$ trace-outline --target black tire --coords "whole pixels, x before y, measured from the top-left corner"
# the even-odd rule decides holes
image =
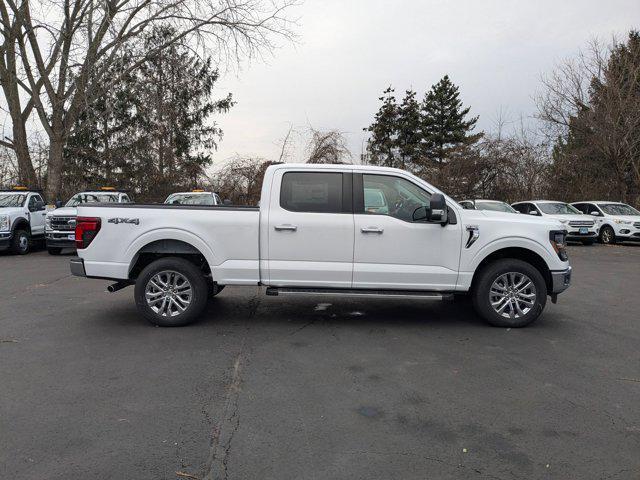
[[[490,324],[497,327],[519,328],[530,324],[538,318],[546,305],[547,295],[546,283],[542,275],[532,264],[516,259],[500,259],[485,266],[478,274],[478,278],[474,280],[472,295],[474,307],[477,313]],[[535,299],[531,299],[533,304],[525,314],[518,316],[506,317],[497,312],[491,304],[490,291],[493,284],[500,276],[515,272],[517,280],[519,274],[529,278],[536,290],[525,290],[531,295],[535,295]],[[508,301],[510,311],[514,309]],[[506,308],[502,313],[507,314]],[[519,315],[515,311],[513,315]]]
[[[56,256],[61,254],[62,248],[60,247],[48,247],[47,250],[50,255],[56,255]]]
[[[144,268],[136,280],[134,294],[136,305],[140,313],[152,324],[164,327],[176,327],[188,325],[196,320],[206,307],[208,296],[208,286],[202,271],[192,263],[184,259],[176,257],[167,257],[155,261]],[[170,272],[179,274],[187,280],[191,288],[190,299],[184,310],[174,316],[157,312],[147,303],[146,294],[146,289],[151,280],[155,275]],[[178,298],[183,306],[185,300]]]
[[[590,246],[594,244],[595,240],[584,240],[583,239],[582,244],[586,246]]]
[[[11,241],[11,249],[12,253],[19,255],[24,255],[30,252],[30,237],[28,232],[24,230],[16,230]]]
[[[599,238],[601,243],[606,245],[607,244],[611,245],[616,243],[615,231],[610,226],[606,225],[601,228]]]

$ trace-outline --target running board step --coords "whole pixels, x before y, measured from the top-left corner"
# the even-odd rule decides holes
[[[289,295],[340,295],[354,297],[404,298],[417,298],[429,300],[453,300],[453,294],[446,292],[414,291],[410,290],[386,290],[364,289],[347,289],[325,288],[304,288],[282,287],[268,287],[265,294],[270,296]]]

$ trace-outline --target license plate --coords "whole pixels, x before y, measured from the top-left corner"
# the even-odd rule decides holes
[[[579,233],[582,234],[587,234],[588,232],[588,228],[586,227],[582,227],[579,229]]]
[[[75,241],[75,234],[71,234],[67,235],[68,240],[72,240]]]

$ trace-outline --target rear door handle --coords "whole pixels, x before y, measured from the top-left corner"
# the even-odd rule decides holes
[[[361,232],[364,233],[371,233],[382,234],[384,230],[382,228],[376,227],[363,227],[365,228],[361,228]]]
[[[274,226],[275,230],[278,231],[297,231],[297,226],[288,224],[283,224],[285,225],[278,225]]]

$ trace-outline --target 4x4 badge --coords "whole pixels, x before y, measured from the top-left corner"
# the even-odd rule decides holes
[[[120,224],[122,223],[139,225],[139,218],[121,218],[117,217],[115,218],[109,218],[107,223]]]

